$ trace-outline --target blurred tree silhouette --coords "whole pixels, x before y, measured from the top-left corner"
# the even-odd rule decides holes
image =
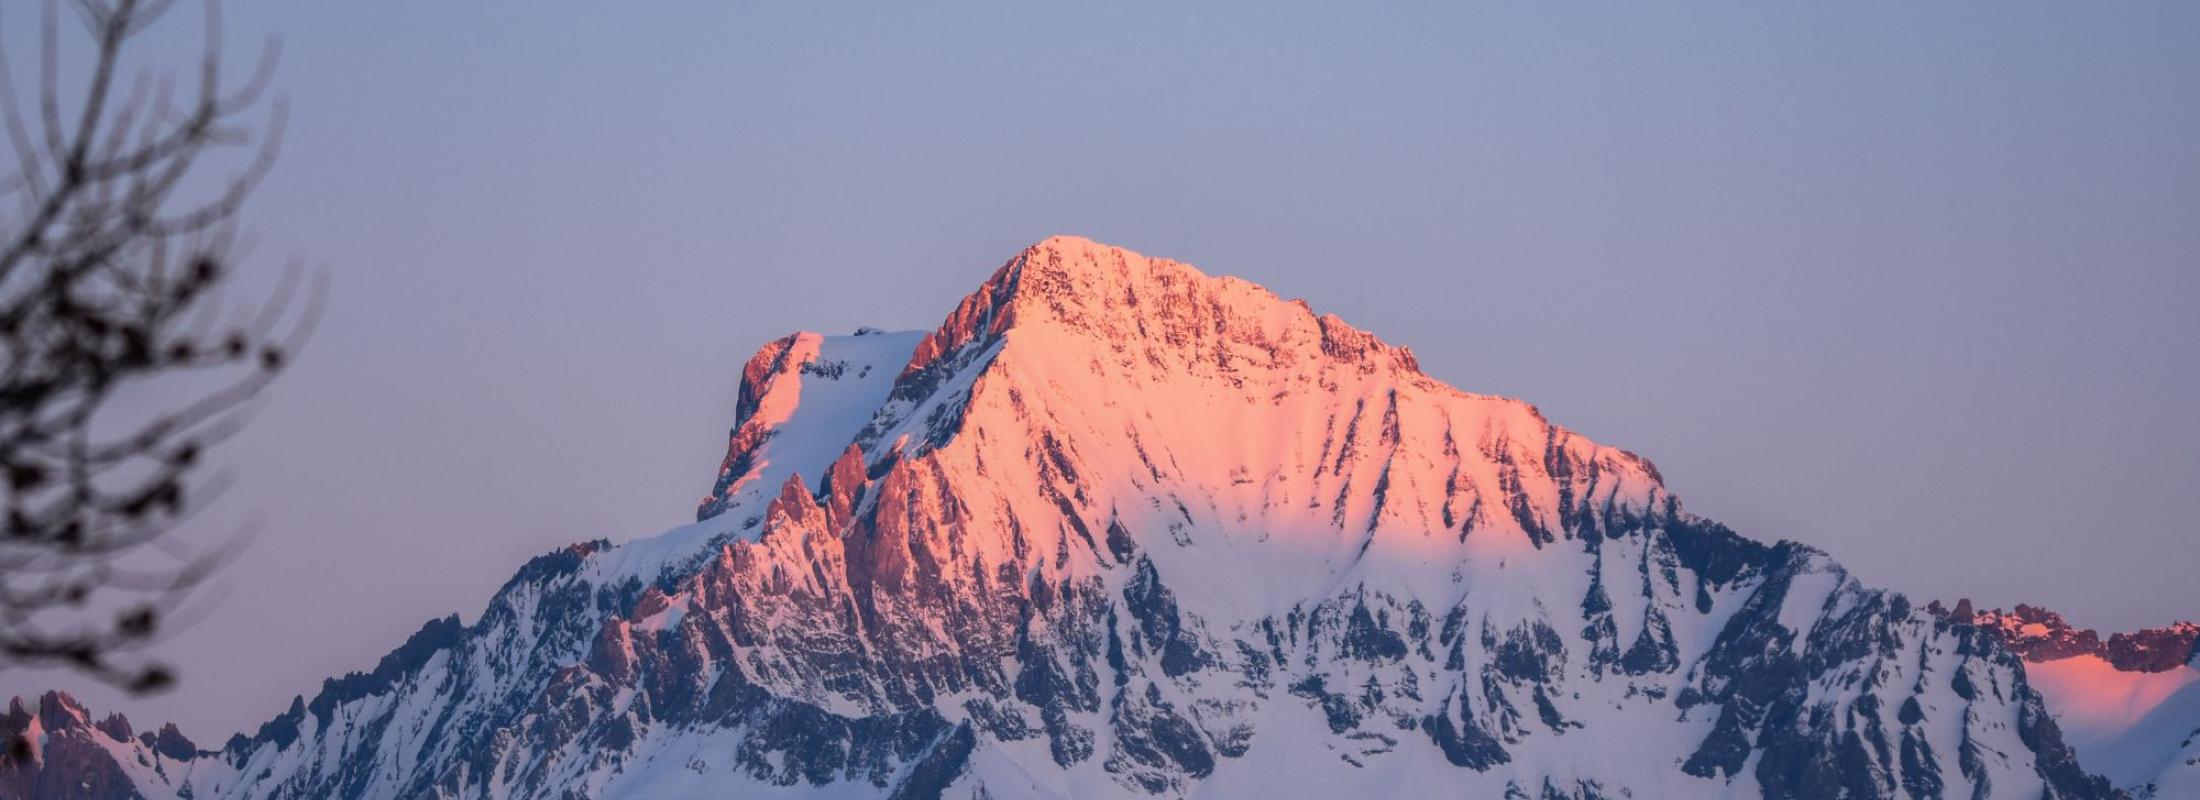
[[[43,9],[36,87],[18,87],[12,55],[0,50],[0,119],[13,157],[0,165],[0,487],[5,487],[4,529],[0,529],[0,669],[43,665],[68,667],[133,692],[156,690],[172,683],[172,671],[144,654],[177,604],[233,553],[233,544],[193,545],[170,534],[215,492],[218,482],[198,479],[207,449],[240,429],[250,400],[282,370],[317,318],[325,285],[289,267],[262,302],[238,305],[221,297],[241,258],[235,215],[275,160],[285,115],[280,97],[264,102],[276,58],[272,41],[241,85],[223,86],[219,7],[206,5],[204,54],[185,80],[146,67],[122,82],[125,48],[168,12],[176,0],[69,0],[66,13],[50,0]],[[62,91],[62,21],[70,16],[95,49],[80,90]],[[235,172],[220,181],[194,175],[203,155],[235,149]]]

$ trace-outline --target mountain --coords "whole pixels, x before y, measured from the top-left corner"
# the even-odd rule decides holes
[[[2179,798],[2200,796],[2200,624],[2186,622],[2129,633],[2114,633],[2104,640],[2094,630],[2074,628],[2052,611],[2021,604],[2011,611],[1973,612],[1966,600],[1950,613],[1996,635],[2025,661],[2029,682],[2043,694],[2046,706],[2086,765],[2139,797]]]
[[[255,732],[210,750],[97,725],[59,695],[6,717],[6,731],[31,734],[35,758],[0,767],[8,796],[248,798],[1419,796],[1538,798],[1794,797],[2103,798],[2122,794],[2081,767],[2018,656],[1993,630],[1860,584],[1823,552],[1794,543],[1761,544],[1684,510],[1649,461],[1552,424],[1526,402],[1461,392],[1421,372],[1411,352],[1253,284],[1076,238],[1050,238],[1013,257],[928,333],[787,336],[746,362],[726,458],[693,523],[632,543],[584,542],[531,560],[474,621],[434,620],[369,671],[333,679]]]

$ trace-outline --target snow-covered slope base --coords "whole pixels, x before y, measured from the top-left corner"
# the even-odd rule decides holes
[[[1761,545],[1681,510],[1649,462],[1552,425],[1527,403],[1460,392],[1421,373],[1410,352],[1247,283],[1078,239],[1057,237],[1016,256],[926,335],[780,339],[748,362],[727,460],[695,524],[640,543],[582,545],[535,559],[506,585],[477,623],[434,622],[371,672],[339,678],[253,735],[195,755],[129,735],[44,736],[110,753],[128,787],[149,797],[228,798],[1398,796],[1563,798],[1778,797],[2113,797],[2107,782],[2081,771],[2015,657],[1992,636],[1857,583],[1823,554],[1795,544]],[[91,730],[27,711],[9,717],[10,729]],[[48,780],[34,769],[0,773],[0,788]]]
[[[2121,671],[2099,656],[2085,655],[2027,665],[2028,675],[2048,700],[2048,708],[2079,752],[2087,756],[2084,763],[2119,784],[2147,796],[2169,798],[2200,797],[2200,768],[2194,767],[2200,748],[2200,669],[2188,664],[2160,672]]]

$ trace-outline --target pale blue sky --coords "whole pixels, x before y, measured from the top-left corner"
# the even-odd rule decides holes
[[[227,8],[232,43],[280,33],[294,118],[282,163],[249,212],[264,269],[299,254],[333,274],[333,301],[318,339],[228,455],[240,483],[201,526],[216,533],[256,516],[267,532],[225,578],[204,619],[169,643],[184,688],[129,703],[66,676],[2,673],[0,695],[60,685],[145,723],[174,718],[207,745],[267,718],[332,674],[366,667],[429,617],[478,610],[525,557],[578,539],[642,536],[687,519],[721,456],[742,358],[786,331],[930,327],[1017,248],[1053,233],[1075,233],[1254,280],[1416,349],[1428,371],[1465,389],[1526,397],[1563,425],[1652,458],[1687,505],[1761,539],[1794,538],[1827,548],[1865,580],[1926,597],[2041,603],[2111,629],[2200,616],[2200,418],[2200,5],[2189,3],[1697,4],[1685,9],[1537,5],[1065,4],[234,2]],[[0,20],[20,54],[33,9],[17,3]]]

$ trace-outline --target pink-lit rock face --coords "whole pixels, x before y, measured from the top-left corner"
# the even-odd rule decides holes
[[[822,477],[822,470],[885,397],[918,334],[866,332],[850,336],[828,336],[803,331],[768,343],[743,365],[733,427],[717,479],[697,510],[699,519],[717,515],[743,497],[766,499],[787,477],[801,470],[808,478]]]
[[[27,752],[19,754],[36,766],[30,770],[15,762],[17,755],[0,758],[0,798],[81,798],[88,800],[135,798],[139,796],[126,759],[140,752],[173,752],[189,746],[170,725],[157,734],[132,735],[127,720],[116,714],[94,723],[89,712],[67,693],[47,692],[27,707],[22,698],[12,699],[5,715],[0,715],[0,737],[25,743]]]
[[[1971,617],[1974,623],[1995,633],[2002,642],[2028,661],[2045,661],[2085,655],[2100,655],[2104,652],[2102,642],[2094,630],[2073,628],[2054,612],[2020,603],[2012,612],[1990,610],[1976,613]],[[1967,602],[1960,604],[1956,613],[1960,616],[1969,607]]]
[[[901,388],[858,437],[871,459],[922,459],[913,476],[938,474],[965,508],[956,524],[918,524],[930,544],[990,563],[1015,563],[1021,550],[1061,550],[1057,530],[1025,528],[1025,540],[980,533],[1016,530],[1013,520],[1061,516],[1059,510],[1023,508],[1030,498],[1067,498],[1098,527],[1113,523],[1132,531],[1172,531],[1200,554],[1246,564],[1313,559],[1356,566],[1371,581],[1401,581],[1434,590],[1452,583],[1450,565],[1477,550],[1491,555],[1538,550],[1564,535],[1571,514],[1592,530],[1661,510],[1669,498],[1648,462],[1551,425],[1526,402],[1459,392],[1419,372],[1410,352],[1239,279],[1207,276],[1188,266],[1070,237],[1056,237],[1023,252],[965,300],[912,357]],[[1291,595],[1256,586],[1201,586],[1234,612],[1268,611]],[[969,386],[939,385],[929,374],[941,364],[960,364]],[[1088,552],[1073,528],[1070,557]]]
[[[1973,623],[1993,631],[2003,642],[2029,661],[2050,661],[2084,655],[2097,656],[2116,670],[2143,672],[2165,672],[2185,666],[2194,658],[2196,646],[2200,646],[2200,624],[2184,622],[2132,632],[2113,633],[2104,641],[2095,630],[2071,627],[2060,615],[2046,609],[2020,604],[2012,611],[1991,610],[1974,613]]]
[[[2169,671],[2188,664],[2200,653],[2200,623],[2180,622],[2170,626],[2146,629],[2137,632],[2112,634],[2105,646],[2107,660],[2119,669],[2152,672]]]

